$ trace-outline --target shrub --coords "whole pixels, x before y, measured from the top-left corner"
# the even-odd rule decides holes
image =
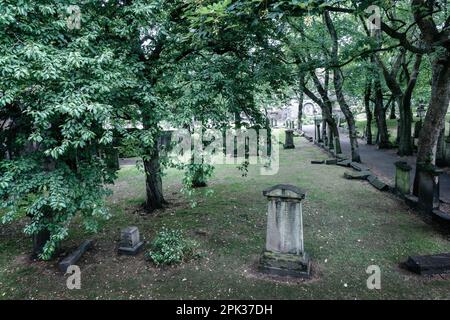
[[[150,250],[145,254],[146,258],[150,260],[157,265],[166,265],[177,264],[197,257],[196,250],[197,246],[198,246],[196,242],[185,238],[180,230],[172,229],[168,229],[164,227],[157,235],[152,242]]]

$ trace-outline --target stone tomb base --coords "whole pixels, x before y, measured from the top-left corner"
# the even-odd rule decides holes
[[[307,254],[299,255],[283,253],[279,253],[268,251],[264,251],[260,259],[259,270],[264,273],[281,276],[288,276],[302,278],[310,278],[310,260]]]
[[[141,242],[140,242],[133,247],[125,247],[123,246],[119,247],[118,252],[121,255],[134,255],[138,254],[143,247],[144,243],[143,241]]]

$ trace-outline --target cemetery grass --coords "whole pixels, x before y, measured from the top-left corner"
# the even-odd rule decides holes
[[[365,182],[345,180],[342,176],[347,169],[342,167],[310,164],[311,160],[328,159],[327,155],[302,138],[295,137],[295,150],[280,150],[280,170],[276,176],[260,176],[257,167],[251,167],[246,178],[232,165],[217,167],[208,188],[198,190],[196,207],[191,207],[191,201],[180,193],[181,173],[170,169],[164,177],[164,191],[170,206],[153,214],[142,215],[141,205],[145,198],[144,175],[134,166],[126,166],[121,169],[118,180],[112,188],[114,193],[107,201],[113,215],[110,220],[102,223],[97,234],[88,234],[80,225],[72,229],[69,237],[61,246],[61,255],[74,249],[86,238],[95,239],[95,246],[79,262],[82,274],[80,291],[66,289],[66,277],[57,270],[57,258],[48,262],[36,262],[29,259],[31,241],[21,233],[26,220],[10,226],[1,226],[0,239],[0,299],[408,299],[450,299],[450,281],[441,277],[420,277],[398,267],[410,255],[449,252],[449,240],[425,223],[392,195],[379,192]],[[264,247],[266,219],[266,200],[262,195],[262,189],[280,183],[294,184],[308,192],[303,207],[304,217],[305,249],[312,258],[314,271],[313,279],[306,281],[292,279],[279,281],[259,275],[256,271],[257,261]],[[138,226],[142,237],[149,242],[162,227],[181,229],[186,236],[198,241],[201,257],[176,266],[157,268],[144,258],[144,251],[133,257],[116,255],[121,229],[131,225]],[[368,265],[378,265],[381,269],[381,290],[369,290],[366,285]]]

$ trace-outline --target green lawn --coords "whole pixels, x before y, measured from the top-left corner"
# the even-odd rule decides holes
[[[191,208],[189,201],[180,194],[180,173],[170,169],[164,179],[165,194],[171,205],[153,215],[139,215],[139,206],[145,195],[143,174],[133,166],[123,168],[113,189],[115,193],[109,200],[109,206],[114,214],[113,218],[104,224],[98,234],[86,234],[81,228],[73,228],[69,239],[62,244],[63,249],[74,248],[88,237],[96,241],[94,249],[86,254],[79,263],[82,273],[82,290],[67,290],[65,283],[67,278],[56,269],[57,261],[43,262],[29,262],[30,239],[20,233],[24,223],[0,227],[0,299],[68,299],[72,298],[107,299],[177,299],[181,298],[294,299],[377,299],[412,298],[417,299],[450,298],[450,281],[437,277],[420,277],[400,269],[398,265],[410,255],[449,252],[450,243],[390,194],[379,192],[365,182],[343,179],[344,167],[309,164],[312,159],[325,159],[327,155],[301,138],[295,138],[297,148],[293,150],[281,150],[280,172],[273,176],[260,176],[256,167],[251,167],[246,178],[233,166],[218,166],[210,185],[214,194],[207,196],[207,188],[199,192],[197,207]],[[261,192],[265,188],[278,183],[294,184],[308,192],[303,208],[304,216],[305,248],[313,260],[314,278],[309,281],[275,281],[259,275],[255,270],[258,258],[264,247],[266,219],[266,201]],[[186,235],[198,241],[204,258],[178,266],[160,269],[145,261],[142,253],[135,257],[117,256],[116,251],[121,227],[137,225],[145,240],[151,240],[163,226],[183,229]],[[382,275],[382,290],[368,290],[366,285],[367,275],[365,271],[369,265],[380,265]]]

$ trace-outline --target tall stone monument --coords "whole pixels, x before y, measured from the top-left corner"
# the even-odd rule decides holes
[[[303,235],[302,206],[301,202],[305,197],[305,193],[296,186],[280,184],[269,188],[263,191],[263,195],[267,197],[268,201],[267,224],[266,245],[265,250],[261,258],[259,267],[262,272],[283,276],[306,277],[310,277],[310,261],[308,256],[304,250]]]

